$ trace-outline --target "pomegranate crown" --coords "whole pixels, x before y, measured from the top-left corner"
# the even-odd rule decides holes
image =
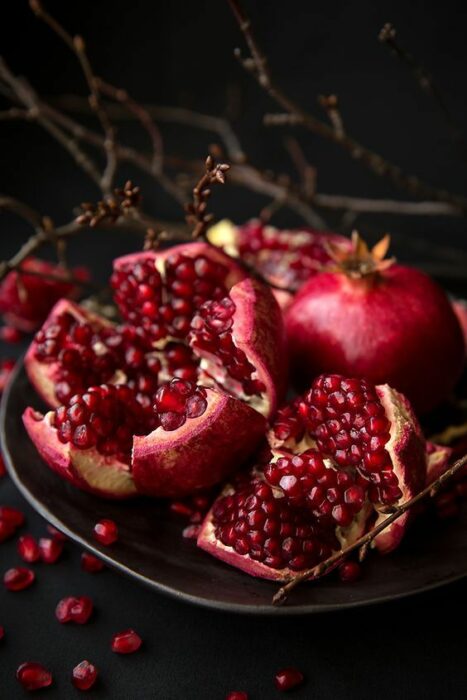
[[[387,234],[370,249],[357,231],[353,231],[351,237],[352,245],[350,250],[346,249],[331,241],[326,242],[327,251],[331,259],[331,263],[327,266],[327,270],[343,272],[350,277],[356,279],[373,275],[382,272],[390,267],[395,261],[394,257],[386,258],[390,243],[390,235]]]

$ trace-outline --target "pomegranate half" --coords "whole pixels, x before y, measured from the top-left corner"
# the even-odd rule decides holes
[[[339,254],[334,268],[315,275],[301,288],[285,316],[291,363],[297,384],[302,386],[322,372],[334,372],[349,376],[366,378],[376,384],[387,383],[406,395],[417,412],[427,412],[448,397],[461,373],[465,358],[464,340],[459,322],[445,293],[430,277],[415,269],[395,264],[383,258],[387,248],[385,239],[371,251],[355,236],[352,254]]]

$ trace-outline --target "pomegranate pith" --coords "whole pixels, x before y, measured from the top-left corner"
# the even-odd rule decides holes
[[[72,669],[72,683],[77,689],[86,691],[93,687],[98,677],[98,671],[96,667],[87,660],[84,660]]]
[[[33,691],[48,687],[53,684],[53,678],[52,673],[41,664],[34,662],[23,662],[18,668],[16,672],[16,678],[26,691]]]
[[[109,546],[115,543],[118,539],[118,528],[115,522],[109,519],[103,519],[94,526],[93,532],[95,539],[102,544],[106,546]]]
[[[142,639],[132,628],[124,631],[114,634],[111,640],[111,648],[113,652],[121,654],[128,654],[136,652],[142,646]]]
[[[19,567],[15,568],[12,568],[5,572],[3,579],[4,584],[7,589],[14,592],[20,591],[30,587],[33,583],[35,579],[35,575],[33,571],[24,567]]]
[[[295,688],[302,684],[304,680],[304,677],[302,672],[295,668],[285,668],[276,673],[274,680],[275,685],[278,690],[285,691]]]

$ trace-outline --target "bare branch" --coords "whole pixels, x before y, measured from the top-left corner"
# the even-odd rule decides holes
[[[321,107],[325,110],[338,138],[341,138],[345,135],[342,117],[339,110],[338,99],[336,95],[332,94],[327,96],[323,95],[318,96],[318,101]]]

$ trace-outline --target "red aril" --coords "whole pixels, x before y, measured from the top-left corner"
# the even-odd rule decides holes
[[[52,673],[41,664],[34,662],[23,662],[18,668],[16,672],[16,678],[26,691],[33,691],[48,687],[53,683],[53,678]]]
[[[105,567],[104,562],[97,557],[90,553],[84,552],[81,555],[81,566],[82,570],[91,573],[96,573],[102,571]]]
[[[277,672],[274,678],[274,682],[277,689],[283,691],[287,691],[297,687],[302,684],[304,680],[304,676],[298,669],[294,668],[286,668]]]
[[[354,582],[361,578],[362,571],[361,570],[361,566],[358,562],[354,561],[346,561],[340,565],[338,571],[340,580],[343,582],[347,582],[349,583]]]
[[[63,533],[53,526],[49,524],[47,526],[47,530],[52,537],[57,540],[62,541],[66,541],[68,538]]]
[[[111,648],[113,652],[121,654],[128,654],[136,652],[142,646],[142,638],[132,629],[127,629],[127,630],[114,634],[111,640]]]
[[[247,693],[242,691],[232,691],[226,696],[225,700],[248,700],[249,697]]]
[[[371,252],[358,237],[354,237],[352,253],[336,255],[336,265],[310,279],[300,290],[287,312],[285,319],[290,351],[290,360],[297,384],[303,386],[320,373],[336,373],[347,376],[364,378],[376,384],[387,383],[407,396],[417,412],[427,412],[448,397],[460,375],[465,362],[465,345],[459,322],[445,293],[431,278],[416,269],[395,264],[393,260],[383,260],[389,240],[383,239]]]
[[[11,326],[4,326],[0,328],[0,340],[5,342],[14,344],[21,342],[23,336],[21,332],[17,329]]]
[[[40,557],[43,562],[47,564],[55,564],[61,556],[63,552],[64,546],[64,541],[53,538],[40,538],[39,543]]]
[[[4,477],[7,474],[6,469],[3,457],[0,452],[0,478]]]
[[[35,579],[35,575],[33,571],[24,567],[18,567],[16,568],[12,568],[6,571],[3,578],[4,585],[9,590],[15,592],[23,590],[31,586]]]
[[[4,639],[5,633],[4,627],[0,625],[0,641],[2,641]]]
[[[102,544],[106,546],[114,544],[118,539],[118,528],[115,522],[109,519],[104,519],[95,524],[93,532],[95,539]]]
[[[72,669],[72,683],[77,689],[86,691],[93,687],[98,677],[98,671],[96,667],[87,660],[84,660]]]
[[[1,543],[12,537],[16,532],[16,527],[12,523],[7,520],[0,518],[0,543]]]
[[[23,513],[19,510],[13,507],[7,506],[0,506],[0,519],[8,523],[14,527],[17,528],[21,527],[25,521],[25,517]]]
[[[23,560],[28,563],[33,563],[38,561],[40,557],[40,549],[38,544],[35,538],[31,534],[27,534],[22,536],[18,539],[17,548],[18,553]]]
[[[56,607],[55,613],[57,620],[61,623],[65,623],[72,622],[80,625],[87,623],[93,611],[93,604],[91,599],[87,596],[82,596],[80,597],[67,597],[60,600]]]

